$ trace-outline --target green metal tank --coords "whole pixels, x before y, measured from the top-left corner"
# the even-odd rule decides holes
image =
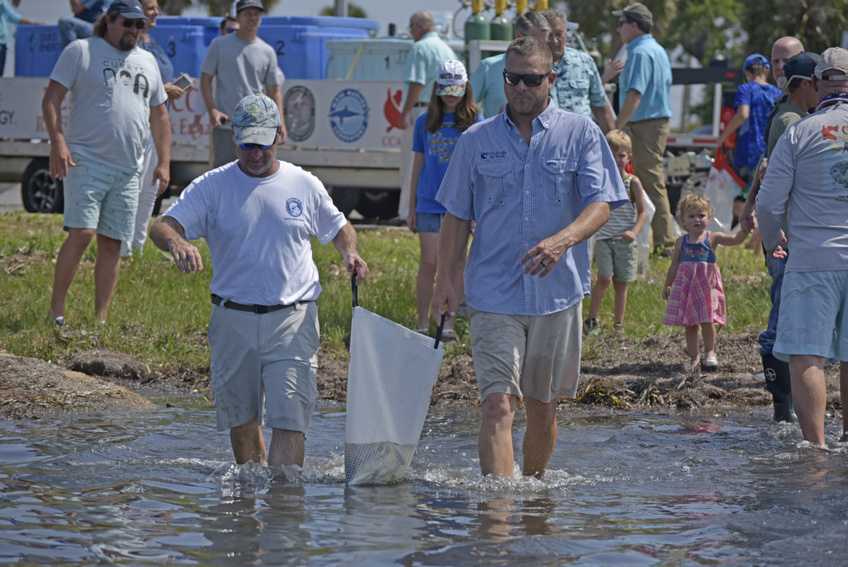
[[[495,0],[495,16],[490,24],[491,34],[491,40],[510,41],[514,38],[514,31],[513,24],[504,16],[507,6],[507,0]]]
[[[464,38],[466,42],[473,40],[491,40],[491,25],[482,13],[483,9],[483,0],[472,0],[472,14],[464,25]]]

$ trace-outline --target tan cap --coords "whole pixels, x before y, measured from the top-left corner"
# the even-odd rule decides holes
[[[835,81],[843,81],[848,80],[848,50],[836,47],[831,47],[823,52],[820,60],[817,64],[815,70],[815,74],[818,79],[822,80],[822,76],[825,71],[834,70],[841,72],[841,75],[832,75],[823,80]]]

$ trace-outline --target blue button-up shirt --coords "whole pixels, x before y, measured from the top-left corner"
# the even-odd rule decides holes
[[[619,101],[622,105],[629,90],[635,90],[642,94],[641,102],[629,121],[634,122],[658,118],[670,118],[672,110],[669,96],[672,82],[671,66],[665,49],[655,41],[650,33],[636,38],[627,45],[627,60],[619,81]]]
[[[554,66],[557,76],[551,94],[558,107],[564,110],[577,113],[592,118],[592,107],[604,107],[607,102],[606,96],[597,67],[589,54],[570,48],[566,47],[562,59]]]
[[[586,242],[569,249],[545,278],[525,275],[519,261],[524,254],[543,240],[565,229],[593,202],[605,201],[614,209],[628,200],[612,154],[599,127],[586,117],[562,111],[549,99],[548,108],[533,121],[533,130],[529,146],[505,112],[471,127],[460,137],[437,197],[450,213],[460,219],[477,221],[465,271],[465,292],[468,306],[481,311],[515,315],[542,315],[567,309],[590,293],[590,261]]]
[[[505,53],[501,53],[482,60],[472,76],[470,82],[475,100],[482,105],[483,116],[487,118],[497,115],[502,107],[506,105],[507,101],[504,89],[504,83],[503,72],[505,68]]]
[[[415,42],[410,50],[408,57],[405,78],[407,88],[411,82],[425,85],[417,101],[427,103],[430,99],[439,66],[443,61],[457,59],[455,52],[442,40],[436,32],[428,32]]]

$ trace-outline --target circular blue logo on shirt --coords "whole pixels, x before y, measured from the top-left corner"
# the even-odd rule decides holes
[[[353,142],[361,138],[367,129],[369,109],[366,99],[361,93],[353,89],[344,89],[336,95],[330,106],[329,119],[332,130],[339,139],[345,142]]]
[[[286,203],[286,209],[289,214],[293,217],[300,217],[303,213],[303,207],[301,202],[296,198],[289,198]]]

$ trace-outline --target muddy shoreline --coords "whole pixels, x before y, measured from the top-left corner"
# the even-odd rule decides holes
[[[605,408],[615,411],[640,410],[688,411],[715,406],[770,407],[771,398],[758,374],[762,372],[755,333],[721,333],[717,342],[718,368],[711,371],[685,372],[686,356],[681,336],[649,336],[640,340],[613,334],[585,340],[579,391],[576,399],[562,400],[561,404]],[[163,373],[153,370],[131,356],[103,349],[92,349],[72,354],[54,364],[33,358],[18,357],[0,349],[0,415],[8,419],[40,419],[61,414],[146,409],[152,407],[149,397],[201,395],[212,399],[207,368],[176,368]],[[431,400],[432,405],[476,406],[480,403],[471,356],[461,354],[445,360]],[[348,362],[333,359],[323,352],[319,356],[318,388],[319,399],[345,402]],[[828,389],[828,409],[840,411],[838,365],[829,365],[826,370]]]

